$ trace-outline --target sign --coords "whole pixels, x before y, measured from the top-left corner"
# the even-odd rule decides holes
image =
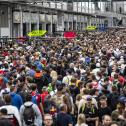
[[[47,31],[45,30],[33,30],[32,32],[28,33],[28,36],[31,37],[37,37],[45,35]]]
[[[13,22],[16,23],[20,23],[21,21],[21,12],[13,12]]]
[[[87,25],[86,30],[91,31],[96,30],[97,27],[95,26],[88,26]]]

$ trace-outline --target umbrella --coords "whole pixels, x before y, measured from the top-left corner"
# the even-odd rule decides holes
[[[28,33],[29,38],[30,37],[39,37],[45,35],[47,31],[45,30],[34,30]]]
[[[69,31],[64,33],[64,37],[68,39],[72,39],[76,37],[76,33],[74,32]]]

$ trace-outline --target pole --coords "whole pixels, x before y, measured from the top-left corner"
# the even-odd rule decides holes
[[[82,0],[81,1],[81,14],[82,12]]]
[[[37,13],[38,20],[37,23],[37,30],[39,30],[39,23],[40,25],[39,17],[39,13]]]
[[[102,12],[102,5],[101,7],[102,3],[101,4],[102,0],[101,0],[100,1],[100,12]]]
[[[77,1],[77,13],[78,11],[78,0]]]
[[[89,12],[89,6],[90,0],[88,0],[88,14]]]
[[[23,36],[23,12],[21,7],[20,12],[21,16],[20,29],[20,36]]]
[[[113,0],[110,0],[110,6],[111,8],[110,9],[112,13],[113,11]],[[112,16],[111,23],[112,28],[113,26],[113,18]]]
[[[91,13],[93,13],[92,8],[92,0],[91,3]]]
[[[29,32],[31,32],[31,10],[29,13],[30,17],[29,26]]]

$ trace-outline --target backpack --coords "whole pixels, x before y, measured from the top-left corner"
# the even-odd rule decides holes
[[[113,87],[114,85],[117,89],[118,88],[119,82],[120,81],[113,81],[112,85],[113,83]]]
[[[55,95],[54,98],[57,106],[59,107],[61,103],[62,104],[63,103],[63,99],[64,95],[60,96]]]
[[[14,125],[12,126],[19,126],[19,124],[17,118],[13,115],[15,114],[8,114],[4,117],[7,119]]]
[[[29,106],[26,106],[24,105],[25,108],[23,114],[25,124],[28,125],[34,124],[35,117],[35,113],[32,106],[33,104]]]

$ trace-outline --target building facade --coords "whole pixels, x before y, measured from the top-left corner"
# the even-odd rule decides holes
[[[14,2],[2,1],[4,2],[0,2],[0,37],[16,37],[27,36],[27,34],[33,30],[47,30],[49,34],[72,30],[82,31],[89,25],[93,25],[97,26],[102,25],[106,25],[109,27],[116,25],[117,25],[118,21],[117,20],[115,24],[114,21],[114,17],[119,20],[123,19],[123,23],[125,24],[125,15],[121,14],[117,14],[117,13],[114,9],[113,13],[111,12],[107,12],[106,14],[106,9],[104,5],[106,3],[102,2],[103,3],[97,5],[100,9],[99,11],[95,10],[95,5],[91,2],[90,4],[86,2],[75,2],[71,3],[63,2],[39,2],[35,4],[31,3],[24,3]],[[123,13],[124,11],[126,9],[123,9]],[[116,8],[120,8],[118,7],[116,6]]]

